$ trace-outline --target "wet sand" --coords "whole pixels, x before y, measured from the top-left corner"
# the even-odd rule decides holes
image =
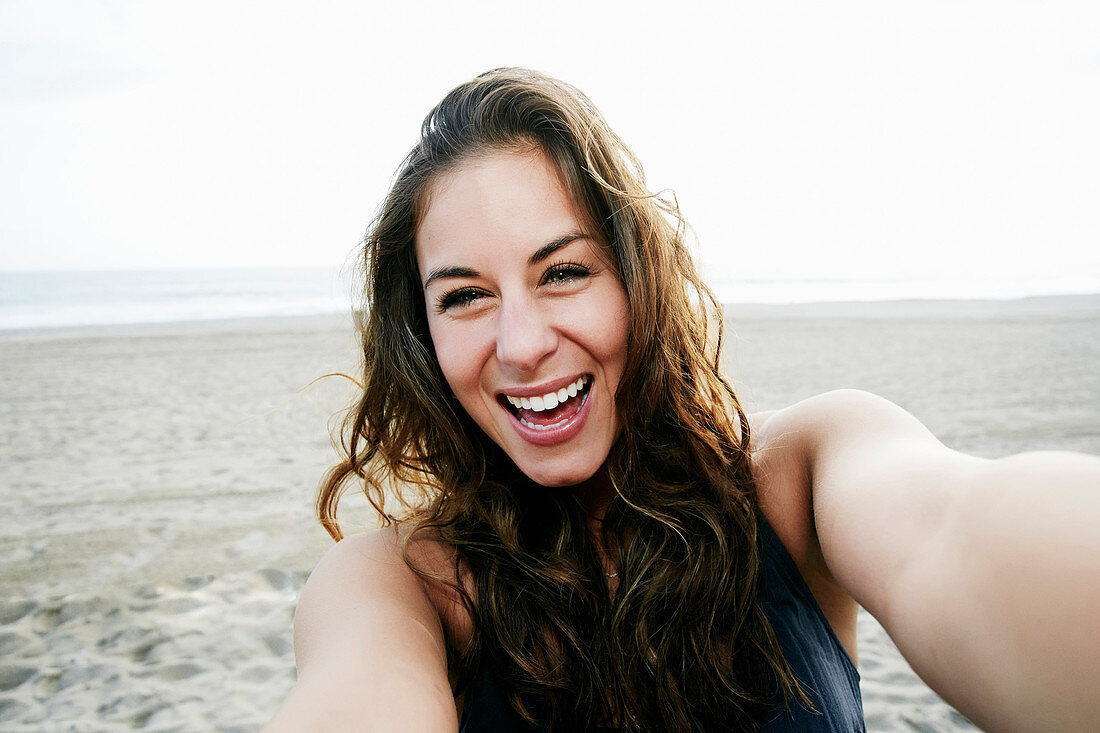
[[[256,730],[273,712],[294,681],[291,622],[295,600],[308,571],[331,543],[312,519],[312,497],[318,478],[333,458],[327,428],[352,391],[339,377],[305,385],[329,371],[355,372],[356,356],[349,318],[333,316],[203,323],[0,333],[0,727],[4,730]],[[726,363],[749,409],[772,409],[829,389],[851,386],[877,392],[910,410],[951,447],[986,457],[1050,448],[1100,452],[1100,295],[999,302],[918,302],[727,307]],[[860,668],[869,731],[973,729],[915,677],[873,618],[860,618]],[[345,514],[346,531],[374,526],[362,498],[350,497]]]

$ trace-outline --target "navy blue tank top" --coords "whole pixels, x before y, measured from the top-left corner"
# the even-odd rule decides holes
[[[865,728],[859,684],[860,675],[833,630],[794,562],[762,513],[758,513],[758,539],[761,551],[760,599],[789,666],[818,711],[811,712],[795,700],[790,711],[784,708],[778,692],[761,721],[760,733],[839,733],[864,732]],[[546,728],[531,726],[513,711],[488,670],[482,670],[465,693],[459,733],[535,733]]]

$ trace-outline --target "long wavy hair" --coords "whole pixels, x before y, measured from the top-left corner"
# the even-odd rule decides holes
[[[529,69],[493,69],[454,89],[430,112],[365,238],[363,251],[362,392],[335,439],[342,458],[325,476],[316,502],[320,522],[335,539],[342,537],[335,512],[347,486],[360,486],[385,523],[401,523],[404,537],[427,536],[453,550],[454,574],[443,578],[413,563],[405,546],[405,559],[421,576],[446,583],[469,612],[474,630],[468,644],[449,643],[450,664],[460,690],[475,672],[491,670],[519,715],[555,729],[580,730],[599,724],[630,730],[707,731],[732,724],[747,730],[778,692],[786,704],[808,699],[789,669],[758,599],[757,505],[749,456],[749,423],[731,386],[720,372],[721,309],[698,274],[684,242],[684,224],[675,205],[647,191],[641,165],[584,94],[573,87]],[[588,515],[568,488],[530,490],[533,484],[477,426],[450,393],[434,353],[417,266],[415,240],[432,180],[479,153],[534,147],[554,160],[572,197],[587,213],[628,295],[630,324],[625,368],[614,400],[622,430],[605,464],[615,494],[599,526],[620,581],[614,594],[609,590]]]

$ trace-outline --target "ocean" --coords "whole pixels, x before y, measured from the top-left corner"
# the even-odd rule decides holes
[[[308,315],[349,311],[352,302],[350,288],[342,283],[339,270],[332,268],[299,268],[295,269],[197,269],[130,271],[60,271],[0,272],[0,330],[213,320],[251,317]]]
[[[349,278],[336,268],[299,268],[295,269],[208,269],[129,271],[60,271],[0,272],[0,330],[35,329],[124,324],[157,323],[349,312],[355,300]],[[988,281],[960,280],[717,280],[710,282],[722,303],[800,303],[826,301],[874,301],[908,299],[1007,299],[1034,296],[1100,292],[1100,278],[1086,275],[1050,280]]]

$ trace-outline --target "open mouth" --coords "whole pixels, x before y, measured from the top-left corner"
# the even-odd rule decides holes
[[[538,431],[545,431],[563,426],[576,416],[587,399],[592,383],[592,375],[585,374],[572,383],[555,391],[538,396],[526,397],[517,397],[505,394],[497,395],[498,402],[514,416],[525,427]]]

